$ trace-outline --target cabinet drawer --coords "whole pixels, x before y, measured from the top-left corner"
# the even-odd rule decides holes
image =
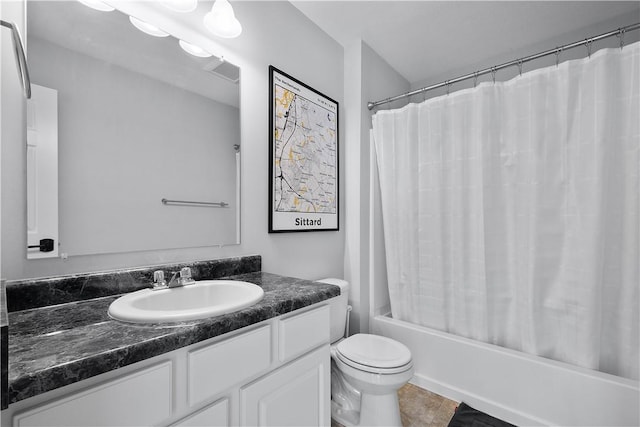
[[[172,415],[172,365],[170,361],[128,375],[124,378],[112,381],[25,412],[14,416],[14,426],[126,426],[158,424]]]
[[[191,406],[210,398],[268,369],[271,363],[271,326],[264,326],[255,330],[188,353],[187,359],[188,367],[188,401]]]
[[[330,329],[329,306],[326,305],[315,309],[283,319],[279,321],[279,359],[283,362],[294,358],[324,343],[329,343],[330,337]]]

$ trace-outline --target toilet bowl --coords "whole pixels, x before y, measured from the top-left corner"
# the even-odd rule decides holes
[[[341,287],[341,296],[330,300],[331,310],[331,401],[331,415],[334,420],[345,426],[401,426],[400,415],[396,391],[410,380],[414,371],[410,350],[402,344],[390,338],[368,334],[358,334],[345,338],[348,334],[346,330],[348,323],[347,293],[348,283],[339,279],[324,279],[319,282],[337,285]]]
[[[346,405],[336,403],[355,399],[353,394],[345,396],[340,395],[343,389],[335,390],[332,383],[332,417],[343,425],[364,426],[401,426],[401,422],[397,396],[397,390],[410,380],[414,373],[410,350],[401,343],[385,337],[367,334],[358,334],[340,341],[331,347],[332,368],[339,372],[334,376],[342,376],[346,382],[359,392],[359,402],[350,402]],[[352,408],[359,407],[357,411]]]

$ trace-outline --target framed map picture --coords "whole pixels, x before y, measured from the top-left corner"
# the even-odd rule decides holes
[[[337,102],[270,65],[269,121],[270,143],[269,186],[270,190],[269,209],[269,232],[339,230],[338,187],[338,107]]]

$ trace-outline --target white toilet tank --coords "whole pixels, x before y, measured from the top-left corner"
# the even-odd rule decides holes
[[[327,278],[316,281],[323,283],[339,286],[341,292],[339,296],[332,298],[328,300],[330,307],[330,335],[331,343],[336,342],[345,336],[347,320],[348,306],[348,293],[349,283],[345,280],[333,278]]]

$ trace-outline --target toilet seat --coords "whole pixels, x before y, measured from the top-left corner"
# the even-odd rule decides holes
[[[336,351],[334,355],[344,363],[352,367],[366,372],[384,374],[393,374],[403,372],[412,367],[410,350],[402,344],[394,340],[382,336],[366,334],[357,334],[339,342],[335,347]]]

